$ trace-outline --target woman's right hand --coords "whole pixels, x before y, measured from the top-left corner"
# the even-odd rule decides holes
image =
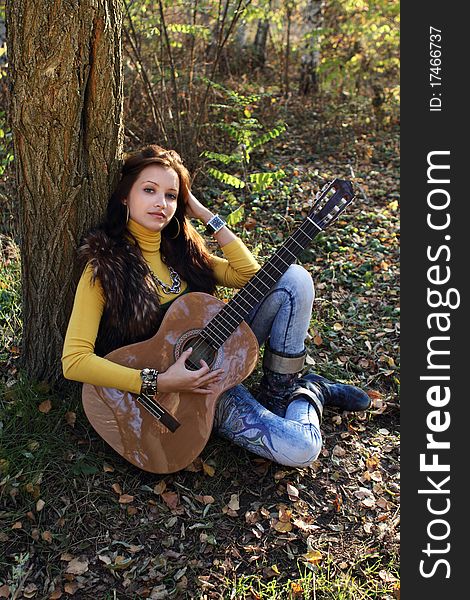
[[[216,369],[210,372],[210,368],[204,360],[200,359],[201,368],[195,371],[190,370],[186,368],[185,363],[192,352],[192,347],[182,353],[176,362],[164,372],[158,374],[158,392],[164,393],[177,392],[189,392],[197,394],[207,394],[212,391],[211,386],[220,381],[224,369]]]

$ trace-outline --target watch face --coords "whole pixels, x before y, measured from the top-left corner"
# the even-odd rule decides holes
[[[214,232],[221,228],[225,225],[225,221],[218,216],[214,216],[207,225],[210,230]]]

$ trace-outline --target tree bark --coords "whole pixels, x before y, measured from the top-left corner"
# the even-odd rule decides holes
[[[85,231],[98,222],[102,215],[118,174],[123,141],[121,31],[122,19],[120,0],[83,0],[77,3],[66,0],[7,0],[7,35],[10,85],[11,125],[13,132],[19,214],[22,273],[22,309],[23,323],[22,364],[28,377],[56,384],[63,381],[60,358],[78,276],[75,265],[77,244]]]
[[[301,57],[301,62],[299,88],[299,93],[303,95],[314,94],[318,91],[318,68],[320,61],[320,55],[318,39],[318,31],[322,25],[322,0],[308,0],[305,10],[305,16],[304,20],[306,27],[305,45]]]
[[[269,19],[260,19],[258,22],[257,29],[253,46],[253,53],[255,62],[255,66],[262,68],[264,67],[266,60],[266,48],[270,23]]]

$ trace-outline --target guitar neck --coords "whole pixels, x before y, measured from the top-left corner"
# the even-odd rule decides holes
[[[200,334],[214,349],[218,349],[236,329],[254,307],[263,299],[278,280],[296,260],[304,249],[308,246],[317,234],[322,230],[309,215],[286,241],[250,280],[203,329]]]

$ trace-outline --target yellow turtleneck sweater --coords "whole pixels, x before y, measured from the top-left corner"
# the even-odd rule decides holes
[[[140,370],[119,365],[94,354],[95,343],[105,304],[104,292],[98,279],[94,285],[91,280],[92,269],[88,264],[82,274],[77,287],[73,308],[65,338],[62,359],[63,373],[65,378],[77,381],[139,393],[141,388]],[[222,247],[225,258],[212,256],[212,266],[217,284],[227,287],[240,288],[244,286],[260,267],[241,240],[237,239]],[[164,283],[171,284],[171,279],[168,268],[162,261],[160,253],[160,233],[150,231],[133,220],[129,220],[128,229],[136,239],[150,268]],[[182,280],[181,290],[178,294],[162,295],[165,303],[172,301],[186,290],[188,284]]]

